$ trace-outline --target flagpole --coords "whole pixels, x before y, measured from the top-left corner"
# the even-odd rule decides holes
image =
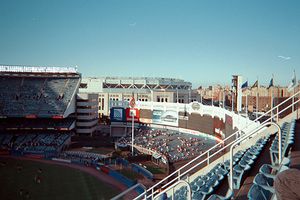
[[[211,104],[213,107],[213,98],[214,94],[213,93],[214,93],[214,89],[212,85],[212,96],[211,95],[212,99],[212,104]]]
[[[223,88],[223,107],[225,110],[225,88]]]
[[[273,87],[271,87],[271,122],[273,119]]]
[[[258,109],[259,111],[258,107],[259,105],[258,94],[259,90],[258,92],[259,88],[258,79],[257,77],[257,82],[256,95],[256,120],[258,117]]]
[[[274,76],[272,73],[272,84],[270,88],[271,90],[271,121],[273,121],[273,92],[274,80]]]
[[[134,113],[133,115],[134,112],[132,107],[132,114],[131,112],[132,116],[132,146],[131,144],[132,148],[132,156],[134,156],[134,145],[133,147],[134,143]]]
[[[232,107],[232,113],[233,111],[234,104],[233,99],[234,101],[233,95],[233,91],[231,91],[231,95]]]
[[[130,108],[131,106],[130,110],[132,117],[132,133],[131,137],[132,135],[132,139],[131,143],[132,141],[131,148],[132,152],[132,156],[134,156],[134,115],[135,117],[134,113],[135,101],[134,97],[134,93],[132,93],[132,98],[130,102]]]
[[[248,117],[248,94],[246,92],[246,117]]]
[[[293,77],[295,84],[294,82],[293,89],[293,93],[292,104],[293,102],[292,107],[292,112],[294,112],[294,105],[295,99],[294,98],[295,90],[295,86],[294,86],[296,83],[296,78],[295,69],[294,72],[294,77]]]
[[[292,105],[292,112],[294,112],[294,102],[296,101],[294,101],[295,87],[293,88],[293,92]]]

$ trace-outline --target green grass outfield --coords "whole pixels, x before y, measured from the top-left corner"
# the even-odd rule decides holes
[[[100,181],[96,178],[79,170],[61,166],[31,161],[23,160],[22,161],[18,160],[0,157],[0,200],[16,200],[20,199],[43,200],[95,200],[110,199],[119,193],[118,190]],[[34,181],[34,177],[38,174],[41,176],[41,183],[39,184]],[[18,166],[22,166],[23,168],[19,173],[17,167]],[[24,190],[23,194],[21,197],[20,192],[21,187]],[[39,174],[38,170],[40,167],[43,172]],[[29,193],[29,198],[26,197],[27,190]],[[6,162],[5,166],[2,165]]]

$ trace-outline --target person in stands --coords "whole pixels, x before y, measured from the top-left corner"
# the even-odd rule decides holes
[[[274,185],[276,196],[278,200],[295,200],[300,199],[300,170],[296,169],[289,169],[279,173],[276,177],[275,182],[274,180]]]
[[[167,200],[168,198],[167,194],[168,193],[164,192],[159,196],[159,200]],[[161,188],[157,191],[160,193],[163,191]]]

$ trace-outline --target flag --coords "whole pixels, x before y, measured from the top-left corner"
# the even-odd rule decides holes
[[[248,81],[246,81],[246,82],[242,84],[241,89],[244,89],[248,88]]]
[[[132,97],[129,103],[130,107],[133,108],[136,106],[135,97],[134,99],[134,95],[132,92]]]
[[[294,88],[296,85],[296,78],[295,69],[294,72],[291,82],[288,87],[288,92],[291,92]]]
[[[268,88],[269,90],[269,88],[274,86],[273,77],[270,81]]]
[[[259,87],[258,86],[258,79],[253,85],[251,88]]]

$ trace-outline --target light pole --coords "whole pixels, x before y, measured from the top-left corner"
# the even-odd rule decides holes
[[[133,148],[134,142],[134,123],[135,109],[134,111],[135,106],[135,102],[134,95],[133,95],[131,100],[130,103],[130,108],[131,106],[130,112],[132,119],[132,145],[131,143],[132,156],[134,156],[134,146]]]

